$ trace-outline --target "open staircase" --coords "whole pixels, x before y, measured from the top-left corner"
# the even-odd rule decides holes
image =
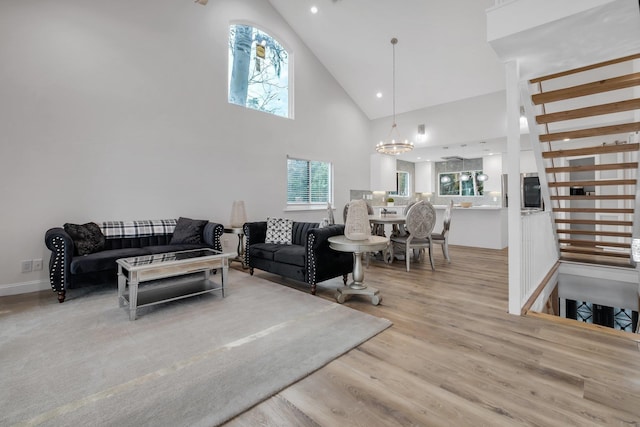
[[[631,251],[632,237],[637,236],[638,212],[635,208],[638,200],[638,153],[640,146],[640,73],[634,72],[634,60],[640,59],[640,54],[634,55],[529,80],[523,91],[523,99],[530,98],[531,102],[524,102],[529,125],[531,139],[539,170],[542,195],[553,211],[553,223],[561,259],[606,265],[633,266]]]

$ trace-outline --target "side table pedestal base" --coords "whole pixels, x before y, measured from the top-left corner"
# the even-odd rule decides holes
[[[337,302],[342,304],[346,301],[353,295],[361,295],[370,296],[372,305],[378,305],[382,299],[378,289],[370,287],[366,287],[363,289],[355,289],[347,286],[337,289],[335,297]]]

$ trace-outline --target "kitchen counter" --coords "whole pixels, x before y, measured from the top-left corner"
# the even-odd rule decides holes
[[[452,213],[451,225],[449,237],[449,244],[454,245],[477,247],[491,249],[504,249],[508,244],[508,229],[507,208],[494,205],[472,205],[469,209],[454,205]],[[446,205],[434,205],[436,212],[436,224],[434,228],[434,233],[441,233]],[[395,206],[374,206],[374,215],[380,217],[382,208],[394,213],[397,215],[388,215],[392,218],[403,213],[405,205]],[[386,226],[385,233],[391,232],[390,226]]]
[[[488,205],[484,206],[473,206],[466,208],[453,206],[449,237],[449,244],[493,249],[503,249],[507,247],[508,243],[508,229],[507,208],[493,205]],[[444,216],[445,205],[435,205],[437,219],[434,232],[438,233],[442,231],[442,227]]]
[[[469,207],[466,208],[458,205],[454,205],[453,208],[455,210],[459,209],[464,210],[497,210],[504,209],[500,206],[496,205],[473,205]],[[446,209],[446,205],[433,205],[435,209]]]

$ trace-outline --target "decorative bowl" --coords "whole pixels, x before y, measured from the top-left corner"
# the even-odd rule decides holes
[[[460,206],[464,208],[468,208],[472,206],[472,202],[460,202]]]

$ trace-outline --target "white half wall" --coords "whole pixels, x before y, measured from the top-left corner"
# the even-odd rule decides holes
[[[185,0],[115,0],[96,2],[77,0],[40,1],[30,0],[3,0],[0,4],[0,159],[0,234],[4,243],[0,251],[0,288],[47,282],[48,251],[43,243],[46,230],[70,222],[174,218],[184,216],[228,223],[233,200],[245,200],[249,220],[262,220],[269,216],[285,216],[298,220],[320,220],[326,212],[284,212],[286,200],[286,155],[333,162],[335,174],[335,206],[343,206],[349,199],[349,189],[369,187],[370,122],[280,16],[263,0],[215,0],[204,6]],[[281,41],[290,51],[294,69],[295,120],[286,119],[227,104],[228,54],[228,24],[237,21],[253,23]],[[21,274],[20,261],[43,258],[44,270]]]

